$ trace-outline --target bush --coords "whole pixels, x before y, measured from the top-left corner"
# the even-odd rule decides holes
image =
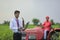
[[[34,17],[32,21],[34,25],[38,25],[39,21],[40,23],[39,19],[35,18]]]

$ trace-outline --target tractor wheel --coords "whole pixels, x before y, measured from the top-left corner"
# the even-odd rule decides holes
[[[50,36],[50,40],[60,40],[60,31],[56,31],[52,32]]]

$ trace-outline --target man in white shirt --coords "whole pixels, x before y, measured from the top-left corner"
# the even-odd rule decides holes
[[[10,29],[14,32],[13,36],[13,40],[21,40],[21,32],[23,28],[22,21],[19,19],[20,11],[16,10],[14,13],[15,18],[13,18],[10,22]]]

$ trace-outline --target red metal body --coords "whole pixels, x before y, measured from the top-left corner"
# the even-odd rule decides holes
[[[26,34],[26,39],[24,40],[29,40],[29,35],[35,35],[36,39],[37,40],[42,40],[44,35],[44,32],[42,28],[40,27],[36,27],[32,29],[27,29],[25,30]],[[47,37],[47,40],[49,40],[50,34],[52,32],[56,30],[60,30],[60,28],[53,28],[55,29],[51,29]]]
[[[26,40],[28,40],[29,35],[35,35],[36,36],[36,40],[41,40],[43,37],[43,30],[39,27],[35,27],[37,28],[30,29],[26,29],[25,31],[27,35],[26,36]]]

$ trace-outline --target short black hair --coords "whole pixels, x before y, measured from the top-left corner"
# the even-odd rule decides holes
[[[19,13],[21,12],[19,10],[15,10],[14,14]]]

